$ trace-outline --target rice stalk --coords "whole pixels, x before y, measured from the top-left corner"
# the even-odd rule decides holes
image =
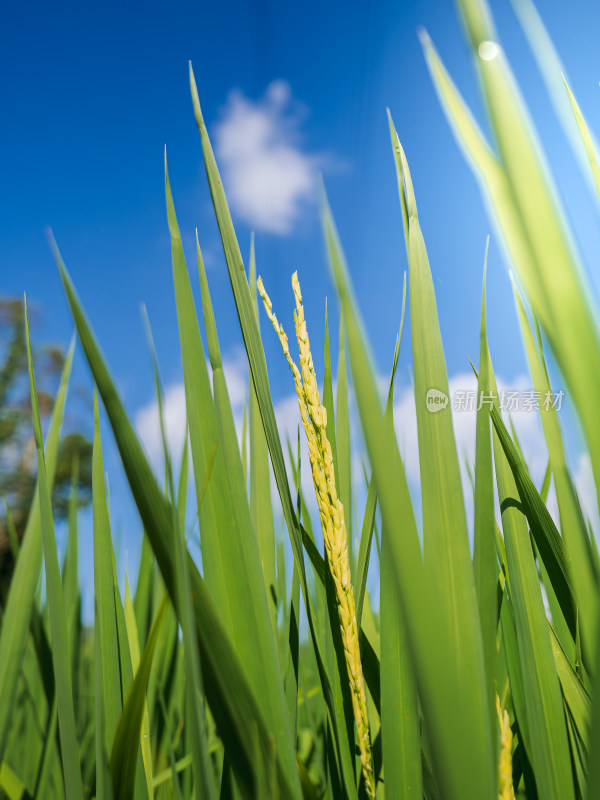
[[[375,797],[375,789],[365,689],[359,643],[354,594],[351,580],[347,533],[343,506],[337,493],[331,445],[327,437],[327,411],[321,403],[304,315],[300,285],[297,272],[293,272],[292,283],[296,306],[294,317],[300,357],[300,370],[290,355],[287,335],[272,310],[272,305],[259,276],[257,286],[269,318],[278,335],[285,356],[293,374],[301,416],[307,439],[313,479],[330,570],[335,586],[345,659],[351,692],[353,710],[357,728],[362,769],[368,796]]]

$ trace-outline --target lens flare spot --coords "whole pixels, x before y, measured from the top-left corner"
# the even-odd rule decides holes
[[[501,52],[501,47],[497,42],[486,40],[479,45],[478,52],[481,59],[486,61],[490,61],[497,57]]]

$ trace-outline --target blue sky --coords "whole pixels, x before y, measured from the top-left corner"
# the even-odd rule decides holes
[[[477,359],[482,262],[486,235],[493,232],[476,183],[450,132],[429,78],[416,33],[425,25],[457,84],[485,128],[485,119],[470,54],[452,1],[305,3],[301,10],[290,3],[236,1],[227,3],[10,3],[4,10],[0,40],[3,176],[3,200],[0,218],[0,295],[26,295],[43,312],[34,334],[39,341],[68,342],[73,326],[44,230],[51,227],[130,411],[152,450],[152,375],[139,309],[146,302],[177,429],[181,375],[164,197],[163,146],[167,144],[170,178],[191,272],[195,274],[194,227],[204,251],[222,345],[238,405],[243,401],[244,375],[236,317],[208,195],[187,78],[188,59],[193,62],[203,110],[221,167],[243,253],[248,251],[251,230],[255,230],[258,267],[282,321],[291,326],[290,273],[299,269],[317,368],[321,366],[324,299],[329,298],[333,332],[337,330],[337,310],[322,243],[315,198],[316,176],[323,174],[380,372],[387,373],[400,317],[402,277],[406,264],[395,176],[385,112],[389,105],[410,164],[433,274],[449,376],[469,374],[467,354]],[[596,296],[599,288],[597,254],[600,244],[598,209],[579,173],[509,1],[491,3],[502,41],[533,114],[577,234]],[[567,69],[572,86],[591,127],[600,130],[600,55],[597,44],[600,9],[595,3],[546,1],[538,7]],[[522,381],[525,366],[505,263],[492,237],[488,276],[490,343],[497,373],[509,384]],[[135,564],[140,528],[131,510],[108,430],[104,425],[114,521]],[[292,387],[276,342],[262,321],[274,397],[286,409]],[[410,406],[410,345],[406,337],[401,358],[399,409]],[[78,351],[74,382],[91,387],[84,359]],[[407,449],[414,447],[409,421],[403,424]],[[532,458],[540,440],[531,432]]]

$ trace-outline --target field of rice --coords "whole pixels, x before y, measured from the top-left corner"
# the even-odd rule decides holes
[[[340,368],[334,376],[326,326],[323,376],[315,372],[301,289],[302,272],[291,274],[287,308],[272,303],[252,250],[246,263],[240,250],[190,65],[191,97],[250,377],[242,441],[234,420],[201,246],[202,232],[196,233],[197,263],[187,265],[165,158],[166,204],[190,446],[173,464],[162,414],[163,388],[149,325],[164,454],[164,474],[158,480],[129,417],[76,290],[78,264],[69,273],[53,240],[52,246],[76,330],[44,441],[26,316],[31,401],[37,458],[37,487],[22,542],[13,537],[16,567],[0,620],[0,797],[215,800],[219,798],[371,798],[595,800],[600,797],[600,700],[599,535],[582,511],[555,402],[539,403],[548,464],[542,485],[534,483],[511,421],[501,410],[486,329],[485,259],[483,249],[480,347],[473,364],[478,392],[475,463],[469,465],[475,511],[469,530],[433,281],[407,155],[389,114],[391,166],[395,163],[399,196],[398,222],[406,241],[407,273],[388,388],[383,396],[325,187],[321,199],[322,230],[343,320]],[[600,485],[600,322],[561,200],[484,0],[458,0],[487,112],[490,135],[481,130],[425,32],[420,41],[440,104],[477,180],[510,263],[516,311],[536,398],[556,397],[546,359],[553,358],[578,419],[598,489]],[[93,496],[94,624],[82,623],[76,464],[64,560],[59,559],[51,497],[74,347],[83,349],[94,383]],[[139,570],[124,587],[119,584],[101,437],[113,436],[145,534]],[[400,348],[412,348],[422,511],[413,502],[393,420],[394,379]],[[270,390],[269,373],[286,370],[297,395],[302,426],[297,441],[281,440]],[[584,116],[564,82],[592,177],[600,193],[600,165]],[[365,494],[351,492],[351,459],[363,447]],[[302,488],[301,436],[308,448],[315,497]],[[190,516],[198,521],[201,560],[191,557],[187,535]],[[280,359],[267,363],[263,343],[268,336],[281,345]],[[351,402],[356,404],[361,436],[354,442],[349,416]],[[366,588],[369,569],[379,574],[379,597]],[[348,532],[352,518],[361,522],[357,551]],[[543,69],[551,69],[547,51],[534,49]],[[547,505],[551,486],[559,509],[553,518]],[[405,303],[410,310],[410,330],[403,330]],[[101,407],[111,428],[100,432]],[[201,309],[193,298],[199,280]]]

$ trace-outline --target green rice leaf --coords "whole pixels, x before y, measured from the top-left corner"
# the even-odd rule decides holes
[[[302,550],[303,538],[301,529],[294,510],[286,472],[284,459],[271,398],[265,358],[245,271],[222,184],[202,114],[193,72],[190,64],[190,81],[195,115],[200,133],[206,171],[237,311],[262,421],[293,552],[295,564],[298,569],[311,638],[325,700],[329,713],[338,756],[346,752],[341,743],[341,727],[337,722],[331,684],[314,622]],[[345,788],[349,793],[353,789],[348,776],[344,776]]]
[[[371,477],[368,486],[359,550],[357,569],[357,594],[356,607],[357,625],[360,632],[366,589],[366,585],[368,573],[377,502],[377,495],[374,481]]]
[[[489,707],[492,720],[495,712],[496,680],[496,623],[498,618],[497,595],[497,583],[498,569],[495,544],[494,487],[489,404],[481,402],[478,406],[476,428],[474,511],[474,552],[473,559],[486,669]],[[486,310],[485,287],[489,238],[487,239],[485,253],[480,332],[480,354],[478,380],[478,398],[489,395],[489,358],[486,333]]]
[[[374,480],[372,478],[368,483],[367,497],[360,541],[356,583],[357,587],[357,600],[356,604],[358,629],[361,629],[363,606],[365,597],[366,583],[368,573],[377,499]],[[393,401],[394,381],[398,362],[404,319],[406,295],[406,272],[404,277],[402,307],[400,328],[395,347],[385,412],[393,415]]]
[[[193,413],[189,415],[190,438],[197,496],[203,564],[206,581],[223,613],[223,619],[261,707],[271,734],[278,743],[278,754],[290,786],[295,786],[299,795],[300,785],[291,741],[283,688],[256,536],[253,531],[239,450],[207,285],[204,280],[203,304],[209,354],[213,374],[214,402],[176,216],[165,162],[167,210],[172,246],[173,274],[179,325],[187,409],[202,409],[202,416]],[[210,469],[210,481],[202,489]],[[213,461],[211,451],[217,445]]]
[[[300,583],[295,565],[293,569],[288,630],[288,657],[284,683],[292,740],[296,750],[297,742],[298,699],[299,671],[299,653],[300,603],[299,599],[300,589]]]
[[[553,629],[551,627],[551,642],[557,671],[565,703],[584,747],[587,753],[589,743],[589,731],[592,714],[592,708],[591,699],[589,695],[567,657]]]
[[[514,611],[516,638],[521,668],[529,742],[528,750],[540,796],[559,800],[575,797],[568,746],[567,733],[555,663],[543,603],[540,584],[525,518],[517,502],[517,486],[498,436],[498,428],[494,425],[494,449],[497,484],[501,509],[511,598]],[[497,395],[490,362],[490,379]],[[492,408],[492,420],[496,410]]]
[[[50,704],[46,727],[46,735],[40,760],[35,784],[34,797],[46,797],[50,791],[52,773],[56,767],[57,762],[56,739],[56,733],[58,721],[58,708],[56,695],[54,695]]]
[[[448,382],[433,285],[424,239],[420,228],[415,197],[409,169],[401,144],[390,120],[393,145],[404,181],[408,223],[407,251],[408,255],[411,325],[423,517],[423,532],[425,568],[434,584],[441,612],[445,615],[458,674],[470,673],[471,722],[480,737],[481,759],[490,767],[492,748],[489,705],[485,700],[487,693],[481,626],[471,610],[477,607],[475,580],[469,546],[461,480],[450,406]],[[429,401],[446,397],[446,407],[432,411]]]
[[[568,97],[586,153],[592,173],[595,185],[598,192],[600,195],[600,167],[594,142],[584,117],[564,75],[563,76],[564,82]]]
[[[152,620],[152,588],[154,580],[155,564],[152,547],[148,538],[144,536],[142,540],[140,564],[133,603],[139,640],[139,646],[144,647],[149,632]]]
[[[270,751],[270,737],[261,712],[245,674],[221,621],[220,616],[192,559],[188,556],[195,615],[196,633],[199,643],[205,690],[218,730],[235,769],[239,787],[245,797],[252,797],[255,771],[256,749],[248,740],[247,731],[255,724],[261,753]],[[170,507],[159,487],[121,400],[60,255],[55,248],[55,253],[61,276],[81,341],[112,427],[128,481],[166,586],[172,601],[176,602],[175,571],[172,547],[174,534]],[[287,781],[278,761],[279,788],[282,798],[293,798],[297,794]]]
[[[134,608],[131,598],[128,579],[125,575],[125,588],[124,611],[133,671],[137,673],[140,662],[139,640]],[[150,725],[147,701],[145,699],[140,738],[143,766],[147,789],[149,798],[153,796],[153,779],[152,752],[150,738]]]
[[[518,645],[514,610],[510,597],[505,589],[502,597],[500,615],[502,634],[502,643],[504,647],[510,685],[511,699],[516,719],[518,723],[520,734],[520,740],[527,754],[528,760],[532,761],[532,746],[530,729],[527,715],[523,674]]]
[[[522,504],[520,510],[526,517],[539,552],[549,576],[562,612],[574,640],[575,639],[576,616],[572,582],[569,574],[562,540],[551,516],[541,498],[505,427],[500,413],[496,407],[491,408],[491,417],[497,439],[503,450]]]
[[[414,663],[424,715],[433,747],[437,775],[449,798],[480,797],[494,796],[495,786],[493,755],[487,743],[489,734],[480,735],[477,712],[472,699],[471,672],[468,687],[464,684],[465,674],[458,674],[455,655],[430,577],[424,570],[418,533],[405,474],[396,443],[384,421],[376,382],[352,292],[345,262],[329,208],[324,206],[323,221],[326,241],[337,289],[344,311],[349,358],[361,421],[381,507],[384,529],[388,537],[389,547],[387,554],[391,564],[395,595],[405,621],[410,652]]]
[[[17,560],[20,548],[17,534],[9,504],[7,498],[4,497],[6,526],[11,549],[15,562]]]
[[[189,470],[189,448],[188,446],[189,432],[187,424],[184,438],[179,473],[176,503],[178,515],[178,524],[185,535],[186,527],[187,497]]]
[[[81,644],[81,597],[79,585],[78,556],[78,533],[77,522],[79,471],[79,462],[76,457],[72,468],[71,489],[69,501],[67,545],[63,568],[63,587],[65,608],[67,613],[71,663],[73,693],[75,705],[77,703],[79,676],[79,656]]]
[[[553,474],[565,549],[564,557],[568,571],[572,579],[572,588],[577,604],[579,621],[590,656],[594,653],[596,631],[595,626],[597,603],[597,588],[592,561],[589,556],[588,535],[567,463],[565,450],[556,409],[549,407],[547,411],[543,405],[545,398],[553,395],[541,347],[536,346],[536,340],[524,307],[523,301],[513,279],[513,288],[522,335],[535,390],[539,393],[540,403],[544,410],[540,414],[549,455],[549,466]]]
[[[36,487],[20,550],[20,555],[16,563],[4,611],[0,633],[0,714],[0,762],[4,754],[17,695],[17,684],[23,661],[37,585],[42,563],[42,535],[39,500],[39,487]],[[66,357],[53,409],[47,436],[45,456],[46,475],[49,491],[53,487],[66,394],[72,363],[74,344],[73,338]]]
[[[102,704],[105,730],[103,742],[99,731],[97,745],[97,761],[100,762],[102,749],[108,755],[111,751],[115,734],[122,711],[122,681],[114,586],[112,539],[106,497],[106,490],[100,431],[97,392],[94,396],[94,442],[92,467],[94,570],[94,591],[96,615],[96,623],[99,639],[99,651],[96,656],[101,660],[102,692],[96,699],[96,708]]]
[[[3,762],[0,767],[0,786],[7,796],[9,800],[30,800],[31,796],[27,790],[26,786],[6,762]]]
[[[498,180],[483,169],[480,175],[518,275],[546,335],[579,415],[589,448],[597,491],[600,486],[600,424],[595,397],[600,381],[600,337],[591,301],[592,295],[584,279],[579,259],[541,147],[498,39],[487,5],[481,0],[459,0],[459,6],[473,52],[498,151],[497,169],[501,176]],[[499,193],[500,183],[505,185]]]
[[[595,195],[596,189],[590,176],[586,150],[580,137],[573,116],[569,101],[565,95],[563,82],[565,71],[563,64],[540,15],[532,0],[510,0],[531,49],[557,117],[591,191]]]
[[[347,530],[349,555],[352,581],[356,586],[356,568],[352,530],[353,509],[352,504],[352,484],[350,426],[348,396],[348,383],[346,357],[344,339],[343,313],[340,317],[339,352],[337,383],[337,396],[335,421],[336,431],[336,446],[338,470],[337,482],[339,497],[345,510],[345,519]]]
[[[250,378],[249,395],[250,461],[250,505],[253,525],[257,538],[274,633],[277,631],[277,605],[275,571],[275,538],[270,481],[269,456],[256,395],[251,379]],[[260,334],[256,286],[256,267],[254,241],[253,235],[251,244],[249,285]]]
[[[565,706],[565,713],[574,777],[577,792],[579,797],[584,797],[587,786],[587,757],[583,746],[570,714]]]
[[[126,697],[133,680],[133,670],[126,621],[118,581],[114,548],[112,552],[113,572],[113,583],[118,645],[121,686],[121,698]],[[136,800],[148,800],[148,796],[142,758],[136,761],[136,777],[133,796]],[[139,747],[141,752],[141,741]]]
[[[334,472],[337,486],[339,482],[339,473],[337,459],[336,428],[335,421],[335,410],[333,392],[332,372],[331,365],[331,355],[327,304],[326,302],[325,317],[324,340],[324,367],[323,390],[323,404],[327,413],[327,437],[330,443],[332,451],[332,458],[334,466]]]
[[[190,595],[190,577],[186,558],[185,521],[185,491],[180,485],[178,505],[172,504],[173,528],[175,535],[175,562],[179,578],[177,582],[178,604],[183,643],[183,653],[185,665],[185,691],[191,736],[193,759],[193,773],[197,793],[208,800],[217,797],[208,750],[203,686],[200,659],[193,629],[193,608]],[[166,435],[163,408],[163,392],[159,373],[158,360],[148,319],[146,314],[147,332],[153,361],[160,426],[169,495],[174,503],[175,493],[170,454]],[[185,438],[182,477],[186,482],[187,436]],[[216,356],[213,352],[213,360],[218,357],[218,343],[215,329],[209,333],[213,338],[211,346],[217,350]],[[228,400],[225,387],[224,403]]]
[[[423,788],[420,723],[416,677],[404,618],[394,587],[393,559],[390,555],[390,533],[384,525],[382,539],[382,557],[380,567],[381,700],[380,708],[383,754],[385,758],[385,789],[389,797],[422,798]],[[406,290],[406,277],[405,273],[400,331],[397,338],[386,406],[384,414],[389,437],[394,438],[393,417],[393,390],[403,327]],[[368,493],[375,489],[375,482],[372,478]],[[370,525],[372,532],[374,515]]]
[[[75,800],[83,796],[76,731],[69,657],[70,653],[67,624],[51,503],[51,495],[46,470],[43,438],[31,349],[26,301],[25,304],[25,323],[33,424],[37,454],[38,476],[38,491],[46,580],[53,662],[58,710],[61,757],[67,800]]]
[[[168,605],[168,597],[165,595],[155,618],[136,673],[127,696],[114,738],[110,760],[110,767],[113,785],[115,789],[115,798],[133,797],[140,735],[146,700],[146,692],[151,668],[161,628]]]
[[[600,703],[597,702],[600,695],[600,636],[597,635],[596,642],[595,667],[593,684],[592,689],[592,715],[590,724],[589,747],[589,757],[588,762],[589,768],[587,792],[585,796],[587,800],[593,800],[600,792]]]
[[[389,536],[384,526],[382,538],[383,557],[381,565],[380,621],[381,643],[381,712],[382,742],[385,770],[385,787],[387,796],[421,798],[423,794],[422,783],[421,742],[417,684],[406,627],[394,588],[393,561],[387,557]]]
[[[172,777],[172,770],[169,768],[156,775],[153,781],[153,787],[156,789],[167,781]],[[176,762],[176,768],[177,772],[181,772],[188,768],[192,763],[192,755],[188,754]]]

